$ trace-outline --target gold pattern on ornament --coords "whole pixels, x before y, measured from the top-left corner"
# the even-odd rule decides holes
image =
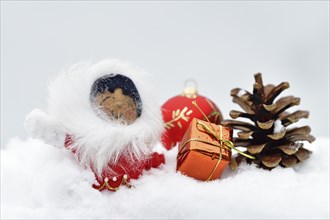
[[[175,121],[180,129],[182,129],[182,125],[180,121],[179,120],[181,119],[185,121],[188,121],[189,119],[189,115],[194,111],[190,110],[188,112],[188,107],[184,107],[182,110],[178,109],[173,111],[172,114],[172,120],[169,121],[164,123],[164,125],[166,129],[170,129],[175,127]]]
[[[221,112],[218,111],[209,99],[206,98],[206,100],[212,109],[213,110],[210,114],[209,113],[207,117],[210,118],[214,117],[214,121],[217,121],[219,118],[220,122],[224,119],[223,118]]]

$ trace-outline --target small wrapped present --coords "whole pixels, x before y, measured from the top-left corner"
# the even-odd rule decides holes
[[[231,140],[232,140],[232,129],[227,127],[196,119],[193,119],[184,136],[179,146],[177,161],[177,170],[186,175],[196,179],[205,181],[217,179],[219,178],[231,159],[231,150],[233,147]]]

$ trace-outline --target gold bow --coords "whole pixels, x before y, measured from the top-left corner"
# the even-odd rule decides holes
[[[197,125],[201,125],[205,132],[214,138],[220,143],[218,144],[196,138],[192,138],[186,141],[181,149],[182,150],[186,144],[187,144],[191,141],[196,141],[204,143],[215,146],[220,148],[218,161],[217,162],[206,181],[209,181],[213,175],[215,171],[219,165],[222,159],[222,151],[223,147],[225,147],[230,150],[234,150],[238,152],[240,154],[251,159],[255,159],[254,157],[238,150],[231,141],[222,139],[222,125],[218,125],[220,126],[220,131],[218,135],[208,118],[200,108],[197,104],[197,103],[198,102],[194,101],[192,103],[203,115],[208,122],[210,126],[207,126],[203,121],[197,120]]]

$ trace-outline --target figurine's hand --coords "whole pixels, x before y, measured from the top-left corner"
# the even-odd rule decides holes
[[[35,109],[29,113],[26,117],[25,122],[25,126],[29,134],[32,138],[37,138],[42,140],[46,143],[57,147],[63,147],[66,135],[66,129],[56,120],[41,110],[39,109]]]

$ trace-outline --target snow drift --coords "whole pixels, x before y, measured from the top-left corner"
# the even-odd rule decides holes
[[[314,151],[311,158],[293,168],[277,168],[271,171],[262,170],[243,163],[236,172],[226,169],[221,179],[209,182],[201,182],[175,172],[177,148],[165,153],[167,163],[159,169],[155,169],[145,172],[143,176],[132,182],[133,188],[122,187],[118,192],[98,191],[92,188],[91,184],[95,181],[93,173],[89,170],[82,169],[69,151],[64,148],[57,148],[36,139],[29,139],[25,141],[14,139],[1,151],[1,218],[5,219],[14,218],[50,218],[54,219],[67,218],[167,218],[222,218],[259,219],[280,218],[329,218],[329,138],[318,138],[313,145],[305,145]]]

